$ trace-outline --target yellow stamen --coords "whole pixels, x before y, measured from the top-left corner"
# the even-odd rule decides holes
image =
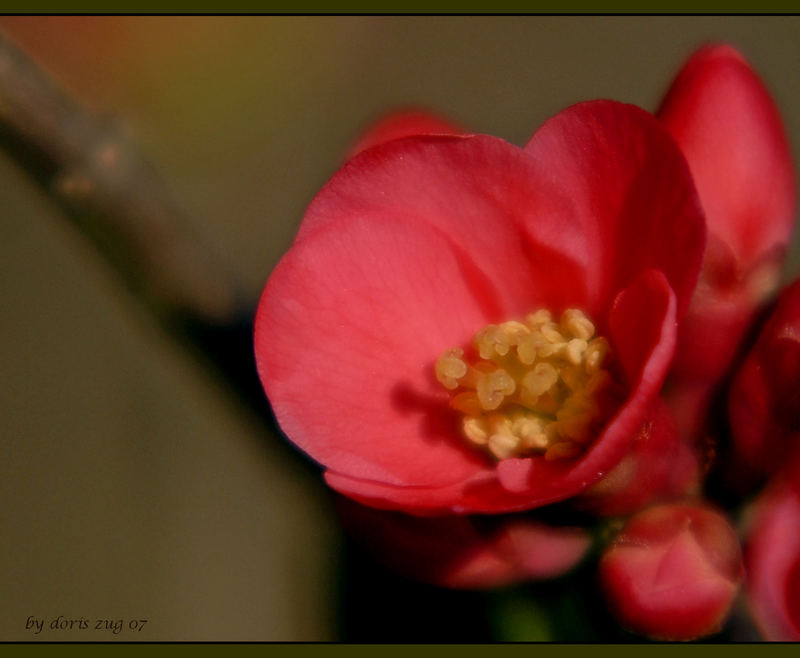
[[[474,417],[465,417],[462,424],[463,430],[466,437],[472,442],[478,445],[485,445],[488,440],[488,434],[483,419]]]
[[[536,398],[549,391],[552,386],[558,381],[559,374],[555,367],[550,363],[542,361],[536,364],[534,368],[526,373],[522,381],[522,385],[525,389],[532,397]]]
[[[461,348],[449,348],[436,362],[435,371],[438,381],[453,393],[449,405],[463,414],[462,431],[467,441],[485,450],[498,459],[523,456],[540,455],[549,460],[576,457],[589,444],[603,418],[597,398],[611,381],[610,373],[601,368],[609,353],[609,343],[604,337],[595,337],[595,324],[579,309],[566,309],[557,324],[548,309],[541,309],[526,316],[525,322],[511,321],[485,327],[476,334],[472,342],[478,356],[467,358]]]
[[[604,338],[600,337],[591,341],[588,345],[584,354],[584,361],[587,374],[593,374],[598,371],[609,350],[608,342]]]
[[[438,380],[447,388],[452,390],[458,387],[458,379],[462,378],[467,372],[467,367],[465,362],[461,359],[464,353],[462,349],[458,348],[451,348],[444,353],[436,363],[436,375]]]
[[[503,402],[505,397],[514,393],[516,386],[514,379],[510,377],[505,370],[498,369],[479,378],[476,387],[478,400],[483,409],[488,410],[497,409]]]

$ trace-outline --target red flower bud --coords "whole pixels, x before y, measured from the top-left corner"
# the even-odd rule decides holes
[[[800,449],[800,279],[783,291],[776,306],[753,348],[746,358],[732,385],[729,400],[729,409],[734,444],[740,466],[766,474],[771,473]]]
[[[775,641],[800,641],[800,461],[773,483],[770,487],[757,501],[746,547],[747,582],[746,587],[749,609],[765,639]]]
[[[375,510],[341,497],[337,500],[337,507],[344,526],[354,539],[380,562],[405,577],[447,587],[477,589],[504,586],[515,582],[553,578],[570,570],[583,558],[591,543],[588,533],[578,527],[555,527],[521,516],[474,517],[470,516],[430,517],[416,517],[401,513]]]
[[[716,380],[725,372],[757,310],[775,289],[794,219],[795,182],[789,146],[781,119],[768,91],[742,56],[734,49],[725,45],[702,48],[684,65],[657,113],[677,141],[690,167],[707,219],[708,239],[701,274],[687,317],[681,328],[674,369],[681,377]]]
[[[669,640],[689,640],[713,633],[722,625],[733,602],[743,574],[741,553],[735,532],[719,513],[707,507],[694,504],[671,504],[653,507],[643,511],[631,518],[603,556],[600,566],[600,577],[612,609],[622,624],[635,632],[655,638]]]

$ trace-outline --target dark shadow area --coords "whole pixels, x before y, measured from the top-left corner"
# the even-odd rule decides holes
[[[460,642],[479,643],[492,641],[486,596],[480,592],[442,589],[402,578],[378,564],[351,540],[346,539],[342,548],[340,578],[338,585],[340,640],[344,642],[369,643],[376,642],[403,643],[412,642],[417,643]]]

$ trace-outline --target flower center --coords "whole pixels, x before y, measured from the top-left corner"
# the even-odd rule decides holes
[[[595,324],[579,309],[566,309],[557,324],[548,310],[542,309],[527,316],[524,322],[512,321],[486,326],[474,336],[473,345],[477,353],[467,358],[461,348],[450,348],[436,361],[435,370],[438,381],[452,393],[449,406],[462,413],[462,434],[472,444],[482,448],[498,459],[542,454],[547,460],[575,457],[584,450],[604,416],[599,396],[611,380],[609,372],[601,368],[609,350],[608,340],[595,336]]]

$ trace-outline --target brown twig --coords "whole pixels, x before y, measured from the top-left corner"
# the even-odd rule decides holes
[[[127,284],[162,316],[185,315],[210,324],[225,325],[240,312],[244,299],[233,273],[209,247],[198,240],[185,216],[176,205],[161,180],[124,133],[109,121],[96,116],[67,95],[23,52],[0,33],[0,146],[28,171],[124,277]]]
[[[136,298],[144,302],[173,337],[202,362],[224,378],[227,387],[252,408],[270,427],[275,427],[255,369],[252,344],[253,300],[247,298],[233,273],[211,249],[197,238],[185,214],[178,207],[155,172],[128,137],[110,121],[97,117],[60,89],[29,57],[0,33],[0,147],[19,163],[117,270]]]

